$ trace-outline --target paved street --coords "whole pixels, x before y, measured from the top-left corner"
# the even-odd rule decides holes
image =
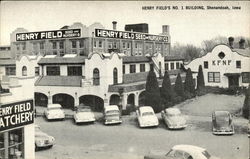
[[[210,153],[223,159],[239,159],[248,158],[248,153],[249,149],[248,144],[249,142],[246,134],[247,120],[240,117],[234,117],[234,120],[236,132],[233,136],[216,136],[211,134],[211,119],[209,115],[214,108],[223,109],[228,105],[229,110],[234,111],[242,106],[238,106],[243,102],[244,98],[243,96],[236,96],[238,97],[221,95],[222,96],[208,94],[208,95],[178,105],[186,116],[189,125],[185,130],[171,131],[167,129],[160,119],[160,114],[158,114],[160,121],[160,126],[156,128],[150,128],[142,129],[138,128],[135,114],[128,116],[123,116],[123,122],[121,125],[105,126],[100,122],[96,122],[95,124],[83,125],[75,125],[71,119],[67,119],[64,121],[58,121],[48,122],[42,117],[36,117],[36,124],[40,125],[42,130],[56,138],[56,144],[51,149],[47,149],[36,152],[36,158],[39,159],[55,158],[60,159],[76,159],[89,158],[93,159],[102,158],[127,158],[142,159],[144,154],[151,153],[163,153],[168,151],[173,145],[180,144],[190,144],[200,146],[206,148]],[[212,102],[206,102],[212,99],[216,99]],[[96,116],[101,117],[100,113]],[[209,110],[207,105],[211,106]],[[196,105],[200,103],[203,105]]]

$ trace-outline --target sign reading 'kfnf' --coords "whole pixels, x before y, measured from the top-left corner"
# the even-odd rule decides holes
[[[36,32],[18,33],[16,35],[16,41],[21,41],[34,40],[51,39],[69,38],[76,37],[80,37],[81,35],[81,30],[79,29],[70,29],[66,30],[62,30],[46,31]]]
[[[34,119],[33,104],[33,100],[25,100],[27,101],[23,101],[9,104],[3,105],[0,106],[0,131],[1,131],[29,124],[33,123]]]
[[[95,35],[96,37],[113,38],[125,39],[138,40],[154,41],[165,42],[169,42],[169,38],[168,36],[154,35],[144,33],[132,32],[117,31],[113,30],[97,29],[95,29]]]

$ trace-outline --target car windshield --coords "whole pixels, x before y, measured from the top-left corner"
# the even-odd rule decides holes
[[[152,112],[144,112],[143,111],[142,116],[150,116],[155,114]]]
[[[62,108],[56,107],[50,107],[52,108],[48,108],[48,110],[57,110]]]
[[[201,153],[208,159],[210,159],[211,156],[206,150]]]
[[[85,109],[87,108],[83,109],[78,109],[77,112],[91,112],[91,109]]]
[[[228,126],[230,124],[229,121],[229,116],[227,115],[220,115],[222,116],[217,116],[216,118],[216,122],[218,126]]]
[[[117,110],[110,110],[106,111],[106,114],[109,115],[115,114],[119,114],[119,111]]]

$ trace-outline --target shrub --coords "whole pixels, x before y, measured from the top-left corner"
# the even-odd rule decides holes
[[[246,90],[244,104],[242,109],[243,117],[248,119],[249,118],[250,104],[250,86],[249,84],[247,91]]]
[[[193,79],[191,70],[189,67],[187,70],[186,77],[184,85],[184,88],[185,92],[188,92],[192,94],[195,94],[195,88]]]
[[[174,92],[172,88],[170,78],[168,72],[166,71],[164,75],[162,86],[161,90],[160,93],[161,91],[161,96],[162,100],[164,103],[168,102],[172,102],[173,96],[174,96]]]
[[[204,77],[202,67],[200,64],[199,67],[197,79],[197,90],[199,91],[203,91],[201,90],[205,88],[205,86]]]
[[[185,97],[184,96],[184,89],[181,76],[180,77],[180,73],[178,73],[175,83],[174,89],[177,96]]]

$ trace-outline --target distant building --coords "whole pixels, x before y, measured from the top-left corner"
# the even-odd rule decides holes
[[[229,42],[229,46],[224,44],[218,45],[214,47],[212,51],[203,56],[192,61],[184,67],[189,68],[194,72],[198,72],[199,65],[201,65],[203,69],[205,84],[207,86],[216,86],[225,88],[236,87],[248,87],[250,80],[250,67],[249,63],[250,59],[250,49],[244,47],[244,41],[242,44],[242,39],[239,43],[240,48],[234,48],[232,39],[230,37]],[[194,78],[196,78],[197,74],[194,74]]]

